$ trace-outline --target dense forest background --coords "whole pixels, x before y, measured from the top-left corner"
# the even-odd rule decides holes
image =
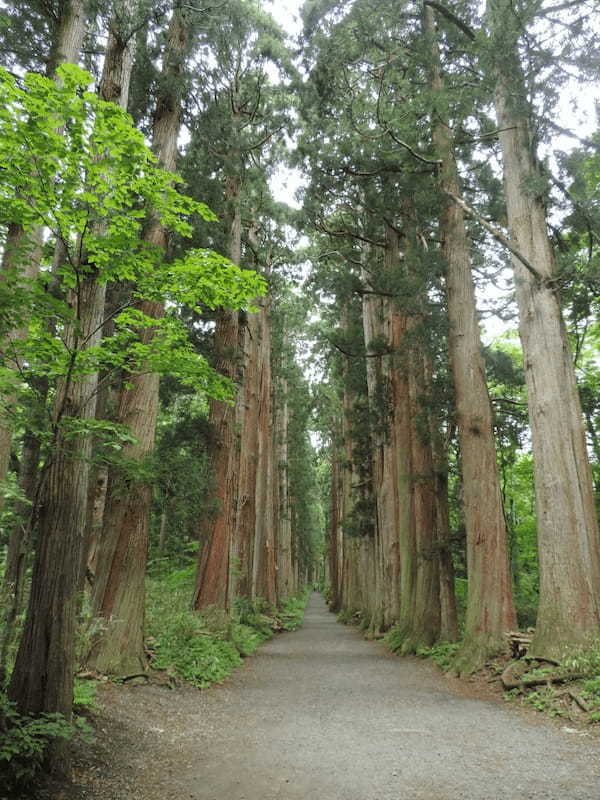
[[[305,585],[319,583],[332,609],[405,654],[449,644],[453,670],[469,674],[506,647],[506,632],[530,628],[531,653],[553,665],[577,650],[600,652],[600,540],[598,522],[600,371],[599,348],[600,133],[580,134],[578,101],[595,93],[600,75],[598,3],[522,0],[392,2],[309,0],[300,9],[301,33],[291,38],[257,0],[149,3],[145,0],[39,0],[1,7],[0,228],[3,243],[0,291],[0,454],[1,514],[0,727],[25,777],[48,752],[55,768],[69,770],[65,741],[72,735],[73,703],[86,704],[81,675],[133,680],[154,666],[203,686],[219,679],[274,631],[297,625]],[[285,175],[301,187],[283,203]],[[572,122],[556,112],[571,95]]]

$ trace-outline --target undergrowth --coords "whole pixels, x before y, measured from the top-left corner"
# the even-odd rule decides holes
[[[198,613],[191,611],[189,605],[192,594],[195,572],[194,566],[161,576],[149,578],[147,596],[147,641],[153,655],[151,667],[167,672],[200,688],[205,688],[224,679],[242,662],[242,658],[251,654],[276,631],[293,630],[302,623],[307,597],[306,593],[286,600],[279,609],[274,609],[260,599],[254,601],[244,598],[237,599],[231,616],[213,607]]]
[[[441,668],[446,671],[452,667],[452,662],[455,655],[460,647],[460,643],[443,642],[439,642],[430,647],[423,646],[417,647],[415,653],[418,657],[432,660]],[[383,641],[392,652],[399,653],[403,650],[405,639],[404,631],[399,627],[394,627],[385,634]]]
[[[0,692],[0,800],[17,797],[20,790],[25,790],[40,773],[49,744],[57,740],[71,740],[78,738],[90,743],[93,741],[92,730],[85,719],[75,716],[71,723],[63,715],[56,713],[44,713],[37,715],[22,715],[17,711],[14,703],[10,702],[4,692]]]

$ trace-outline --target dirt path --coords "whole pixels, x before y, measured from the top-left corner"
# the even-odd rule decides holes
[[[445,800],[600,800],[600,740],[579,731],[571,732],[543,718],[518,712],[499,703],[467,698],[430,664],[390,656],[381,645],[364,641],[357,631],[339,625],[317,595],[310,600],[304,627],[296,633],[283,635],[266,644],[224,685],[201,693],[187,689],[174,692],[156,687],[108,690],[105,697],[106,711],[99,724],[107,726],[97,750],[96,761],[81,770],[79,791],[67,797],[89,800]]]

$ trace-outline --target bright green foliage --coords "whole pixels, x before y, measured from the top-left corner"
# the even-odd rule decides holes
[[[544,686],[526,695],[524,702],[528,705],[532,705],[537,711],[547,712],[550,716],[555,717],[564,716],[565,712],[564,710],[556,707],[556,690],[551,686]]]
[[[583,692],[587,699],[592,700],[600,706],[600,675],[593,679],[584,682],[583,687]]]
[[[55,739],[70,740],[80,735],[88,742],[92,742],[91,729],[84,719],[76,718],[73,723],[68,722],[61,714],[44,713],[37,716],[21,715],[16,711],[14,703],[9,702],[5,694],[0,692],[0,785],[4,791],[12,792],[24,786],[36,776],[42,765],[48,745]]]
[[[207,206],[178,192],[178,177],[159,168],[140,131],[134,129],[129,116],[114,104],[105,103],[86,89],[91,76],[72,65],[62,65],[59,84],[36,74],[26,74],[22,86],[6,72],[0,73],[0,165],[1,171],[0,224],[18,223],[26,233],[12,259],[14,268],[2,285],[0,333],[27,326],[29,336],[13,343],[9,360],[28,364],[27,373],[54,379],[68,374],[72,381],[102,369],[114,371],[125,368],[131,374],[148,368],[157,373],[176,375],[183,382],[222,398],[231,396],[231,388],[189,344],[187,330],[173,314],[150,316],[140,305],[146,301],[193,307],[243,307],[264,290],[264,283],[255,273],[241,269],[209,249],[193,249],[173,263],[165,264],[162,250],[147,243],[141,235],[148,218],[158,219],[166,229],[185,238],[191,236],[193,219],[217,220]],[[91,278],[99,282],[130,282],[135,286],[128,301],[114,313],[115,334],[91,348],[80,333],[74,304],[56,297],[56,285],[77,295],[83,282]],[[54,247],[45,247],[40,277],[27,286],[19,269],[30,259],[33,244],[30,238],[43,225],[50,233],[50,244],[61,242],[65,252],[51,275],[47,267]],[[75,338],[67,346],[59,334],[68,327]],[[5,370],[4,378],[12,377],[12,370]],[[139,336],[145,329],[153,335]]]
[[[415,654],[420,657],[430,659],[443,669],[446,670],[451,669],[454,656],[459,650],[461,646],[461,642],[439,642],[431,647],[421,647],[417,649]],[[402,653],[405,635],[403,628],[401,626],[390,629],[384,636],[384,642],[391,651],[395,653]]]
[[[157,657],[153,664],[154,668],[173,671],[177,676],[200,688],[205,688],[224,679],[236,667],[241,663],[241,656],[234,643],[221,640],[206,629],[203,621],[191,612],[181,612],[161,634],[157,641]]]
[[[74,685],[74,706],[76,710],[87,710],[92,711],[96,709],[96,704],[98,684],[93,680],[83,680],[76,677]]]

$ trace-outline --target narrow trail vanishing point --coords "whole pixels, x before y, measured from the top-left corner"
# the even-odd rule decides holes
[[[110,712],[117,721],[110,763],[93,777],[86,775],[77,797],[95,800],[518,800],[600,800],[600,746],[597,738],[493,702],[463,697],[431,664],[392,656],[379,644],[365,641],[356,630],[338,624],[318,595],[312,595],[303,628],[293,634],[275,637],[223,685],[200,693],[193,689],[173,692],[154,686],[124,690],[128,699]]]

